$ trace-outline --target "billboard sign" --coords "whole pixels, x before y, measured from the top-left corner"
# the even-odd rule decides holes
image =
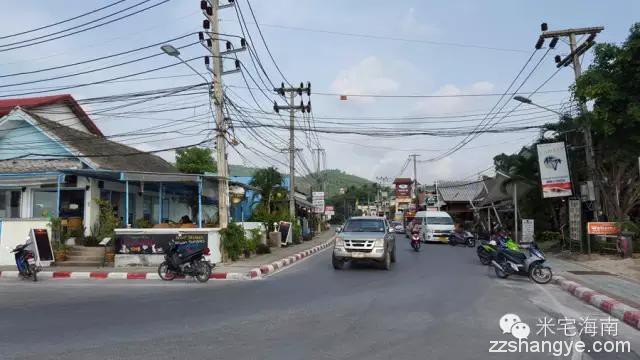
[[[324,194],[324,192],[312,192],[312,201],[315,213],[324,213],[325,209]]]
[[[336,215],[335,214],[335,210],[334,206],[330,205],[326,205],[325,208],[325,215],[330,216]]]
[[[621,232],[616,222],[587,222],[587,233],[590,235],[617,235]]]
[[[410,184],[396,184],[396,197],[409,197],[411,194],[411,189]]]
[[[544,198],[563,197],[572,195],[572,189],[568,165],[564,142],[554,142],[556,143],[537,144],[538,159],[542,189]]]
[[[522,219],[522,242],[525,243],[530,243],[534,241],[534,219]]]

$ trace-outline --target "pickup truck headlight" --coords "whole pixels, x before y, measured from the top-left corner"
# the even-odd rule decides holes
[[[378,239],[376,239],[374,245],[374,246],[379,247],[383,247],[384,245],[384,239],[382,238]]]
[[[335,246],[341,247],[345,246],[344,239],[340,237],[336,237],[335,242]]]

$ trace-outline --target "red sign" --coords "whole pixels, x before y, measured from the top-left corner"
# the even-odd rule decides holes
[[[621,232],[616,223],[612,222],[587,222],[587,233],[591,235],[617,235]]]
[[[405,197],[410,196],[411,192],[411,188],[409,184],[396,184],[396,197]]]

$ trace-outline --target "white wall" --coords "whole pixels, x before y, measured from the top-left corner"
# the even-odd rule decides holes
[[[15,260],[14,256],[10,251],[18,245],[26,242],[26,240],[29,236],[30,230],[34,228],[47,228],[49,231],[49,236],[51,233],[48,220],[40,219],[4,219],[0,221],[0,265],[15,265]]]
[[[71,127],[75,129],[86,133],[90,133],[83,123],[81,123],[80,119],[76,116],[68,105],[64,104],[54,104],[36,108],[31,110],[34,113],[48,119],[59,123],[66,126]]]

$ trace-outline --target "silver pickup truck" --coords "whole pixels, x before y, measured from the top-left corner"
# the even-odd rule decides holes
[[[332,258],[332,262],[334,269],[341,269],[346,261],[373,261],[378,263],[386,270],[391,269],[391,263],[395,262],[396,258],[396,253],[394,229],[390,227],[388,222],[384,217],[363,216],[361,217],[353,217],[348,220],[336,237]]]

